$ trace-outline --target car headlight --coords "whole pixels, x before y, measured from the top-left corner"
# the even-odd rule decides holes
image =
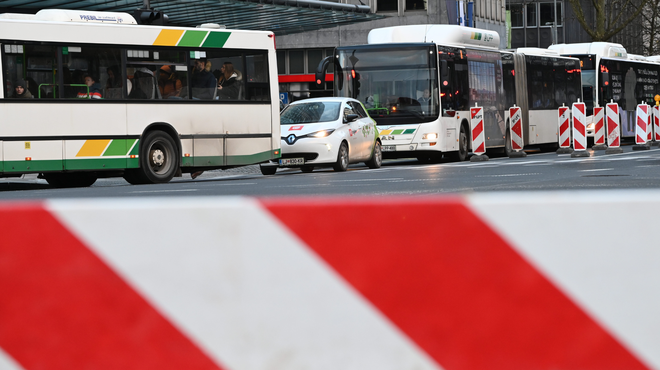
[[[438,138],[438,134],[436,133],[426,133],[428,134],[423,134],[422,139],[427,140],[436,140]]]
[[[336,130],[334,129],[326,129],[328,130],[323,130],[315,132],[306,135],[304,136],[310,137],[321,138],[326,137],[333,133]]]
[[[587,125],[587,129],[593,129],[594,127],[594,123],[590,123]]]

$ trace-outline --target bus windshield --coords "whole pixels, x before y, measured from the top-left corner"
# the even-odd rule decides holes
[[[375,119],[378,125],[415,124],[432,121],[438,118],[439,106],[438,102],[437,63],[433,47],[426,44],[385,47],[380,45],[376,48],[372,46],[338,48],[340,68],[335,69],[336,81],[340,79],[341,83],[335,83],[335,96],[353,97],[363,102],[371,117]]]

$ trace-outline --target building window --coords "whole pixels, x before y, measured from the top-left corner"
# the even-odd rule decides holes
[[[378,12],[385,11],[398,11],[398,0],[377,0],[377,10]]]
[[[277,62],[278,74],[286,74],[286,51],[280,50],[278,50],[276,54],[277,56]]]
[[[289,56],[289,74],[304,74],[305,72],[304,67],[305,69],[304,56],[304,50],[291,50],[288,52]]]
[[[316,49],[314,50],[308,50],[307,53],[307,69],[308,73],[315,73],[316,70],[319,64],[323,58],[323,50],[321,49]]]
[[[521,4],[510,4],[508,7],[510,12],[511,18],[511,27],[515,28],[518,27],[522,27],[524,26],[523,5]]]
[[[426,10],[427,8],[427,1],[425,0],[406,0],[406,9],[407,11],[416,10]]]
[[[540,3],[540,27],[547,26],[552,26],[554,21],[555,14],[553,8],[553,3]],[[561,12],[561,3],[557,3],[557,15],[559,19],[557,26],[561,26],[562,13]]]
[[[537,25],[537,4],[535,3],[531,3],[526,5],[526,23],[527,27],[536,27]]]

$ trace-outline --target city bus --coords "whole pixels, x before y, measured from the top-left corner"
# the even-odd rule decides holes
[[[579,59],[562,57],[558,53],[539,49],[512,51],[499,50],[499,35],[493,31],[450,25],[413,25],[374,29],[368,34],[368,45],[337,47],[333,57],[324,59],[317,69],[317,81],[324,81],[321,77],[330,62],[334,63],[334,95],[356,98],[364,103],[369,113],[377,121],[385,158],[410,157],[424,162],[436,160],[444,156],[459,160],[466,160],[471,146],[469,109],[477,105],[484,108],[485,141],[488,149],[510,150],[508,109],[515,105],[522,108],[525,145],[556,147],[558,141],[556,109],[563,104],[569,105],[581,97]]]
[[[4,13],[0,15],[0,76],[6,88],[0,90],[0,177],[14,177],[35,172],[55,187],[91,186],[99,177],[123,177],[132,184],[169,182],[174,176],[212,169],[223,169],[268,161],[280,156],[278,91],[274,34],[270,32],[228,30],[212,24],[194,28],[138,25],[130,14],[48,9],[33,15]],[[231,71],[232,88],[220,89],[227,70]]]
[[[593,136],[593,125],[592,118],[594,104],[603,107],[608,103],[614,102],[619,104],[620,109],[621,137],[635,138],[635,122],[636,106],[643,102],[653,105],[653,97],[660,93],[660,63],[641,56],[628,54],[623,46],[619,44],[602,42],[592,43],[562,44],[550,46],[549,49],[558,51],[561,55],[576,57],[580,59],[582,74],[582,85],[584,100],[587,106],[588,135]]]

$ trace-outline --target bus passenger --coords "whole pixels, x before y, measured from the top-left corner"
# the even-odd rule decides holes
[[[27,85],[24,79],[18,79],[14,84],[14,98],[18,98],[22,99],[29,98],[33,98],[33,96],[30,92],[26,87]]]
[[[158,84],[161,95],[163,99],[174,98],[178,98],[182,90],[182,84],[181,80],[177,77],[171,66],[165,65],[160,68],[159,73]]]
[[[78,93],[77,98],[92,99],[101,99],[102,97],[100,84],[96,82],[95,78],[88,74],[85,74],[83,78],[84,84],[88,86],[88,88]]]
[[[216,79],[210,71],[211,69],[211,62],[197,59],[194,63],[194,70],[193,68],[190,84],[193,90],[193,98],[202,99],[213,99],[214,91],[216,87]]]
[[[221,73],[218,80],[217,93],[219,99],[239,99],[240,80],[243,76],[239,76],[240,72],[236,70],[231,62],[225,62],[222,66],[220,70]]]

